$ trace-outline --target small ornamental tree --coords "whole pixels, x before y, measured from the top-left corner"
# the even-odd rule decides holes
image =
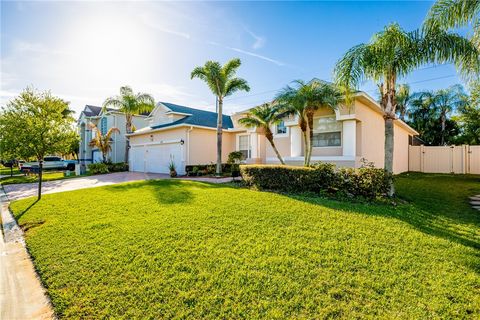
[[[9,154],[17,158],[28,159],[34,158],[39,162],[38,193],[38,199],[41,199],[42,174],[43,158],[50,154],[61,154],[67,151],[71,142],[71,127],[74,120],[72,116],[67,102],[59,98],[52,95],[49,91],[39,92],[32,88],[27,88],[0,110],[0,148],[3,153]]]

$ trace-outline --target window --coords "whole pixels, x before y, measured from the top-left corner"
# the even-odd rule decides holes
[[[249,136],[250,135],[242,135],[240,136],[239,137],[239,151],[242,152],[243,156],[245,159],[250,158]]]
[[[287,132],[287,126],[286,128],[285,123],[282,119],[282,121],[276,125],[276,134],[286,134]]]
[[[337,147],[341,146],[341,130],[342,124],[336,120],[336,116],[331,116],[327,117],[322,117],[315,119],[314,126],[314,130],[313,139],[312,143],[313,147]]]
[[[101,120],[101,126],[100,130],[103,136],[104,135],[107,133],[107,119],[106,117],[102,117]]]

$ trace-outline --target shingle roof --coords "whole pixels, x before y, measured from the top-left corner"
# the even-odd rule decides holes
[[[160,102],[174,112],[189,114],[191,114],[183,118],[178,120],[171,123],[156,125],[152,126],[151,129],[155,129],[167,127],[176,125],[181,124],[194,125],[207,127],[216,128],[217,124],[217,113],[208,111],[191,108],[184,106],[174,104],[165,102]],[[222,126],[224,129],[233,128],[233,123],[231,117],[227,115],[223,115],[222,120]]]
[[[89,117],[93,116],[97,116],[101,113],[102,109],[102,107],[90,105],[86,105],[83,111],[82,111],[85,115]],[[111,108],[107,108],[107,111],[118,111],[117,109]],[[147,116],[151,113],[149,112],[143,112],[145,113],[141,113],[141,115]],[[92,111],[88,111],[86,110],[87,108]]]

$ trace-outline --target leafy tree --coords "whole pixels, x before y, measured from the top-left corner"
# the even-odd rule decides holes
[[[198,78],[204,81],[212,92],[217,98],[218,103],[217,132],[217,152],[216,173],[217,177],[221,175],[222,165],[222,135],[223,125],[222,121],[223,115],[223,108],[224,98],[238,91],[249,91],[250,88],[246,80],[236,77],[236,73],[241,64],[240,59],[236,58],[229,61],[223,66],[218,62],[214,61],[207,61],[204,66],[195,67],[191,74],[191,79]]]
[[[460,127],[460,133],[458,137],[456,142],[460,144],[467,144],[476,145],[480,144],[480,81],[476,81],[471,83],[470,90],[470,95],[466,103],[458,109],[458,114],[454,118],[458,123]]]
[[[446,124],[448,115],[467,104],[467,97],[461,85],[455,85],[448,88],[435,91],[428,91],[419,93],[419,97],[426,106],[438,114],[437,118],[440,123],[440,145],[444,145],[447,142],[445,138],[446,134]]]
[[[343,93],[333,85],[322,81],[314,80],[307,83],[301,80],[295,80],[295,87],[291,87],[289,86],[282,91],[276,99],[281,103],[283,102],[290,111],[290,113],[299,115],[299,123],[300,127],[304,133],[305,141],[307,141],[305,145],[305,164],[306,166],[310,165],[313,143],[313,129],[314,115],[317,110],[322,107],[328,107],[335,110],[343,100]],[[306,123],[306,128],[301,128],[304,120]],[[308,130],[308,137],[306,133]]]
[[[411,96],[410,93],[410,88],[408,84],[400,84],[399,86],[398,84],[396,91],[397,109],[397,113],[400,119],[403,121],[405,120],[405,117],[408,113],[408,109]]]
[[[480,49],[480,0],[437,0],[431,8],[424,24],[424,27],[428,30],[439,28],[448,29],[470,26],[472,26],[473,31],[472,40]]]
[[[254,108],[250,110],[245,117],[239,119],[239,123],[247,127],[248,128],[252,128],[256,127],[262,130],[265,134],[266,139],[268,140],[281,164],[284,165],[284,161],[275,145],[273,137],[273,133],[271,129],[274,125],[279,124],[285,116],[285,112],[283,112],[281,106],[266,103],[260,106]]]
[[[80,139],[79,133],[72,129],[68,132],[68,148],[63,154],[64,156],[68,155],[72,155],[77,160],[79,159]]]
[[[335,69],[335,77],[337,83],[351,92],[351,89],[356,88],[365,80],[374,80],[380,88],[380,104],[384,112],[385,128],[385,170],[393,173],[394,127],[394,121],[396,117],[396,109],[398,104],[396,96],[397,79],[405,76],[422,65],[428,63],[453,63],[460,69],[463,74],[478,74],[480,68],[479,53],[473,44],[461,36],[438,29],[430,30],[427,34],[419,31],[406,32],[397,24],[390,24],[382,31],[374,35],[369,43],[360,44],[350,49],[337,63]],[[391,189],[389,193],[392,197],[395,191],[394,189],[393,178],[390,182]]]
[[[19,96],[8,102],[6,106],[1,109],[0,116],[0,148],[3,152],[18,158],[26,159],[35,158],[39,163],[39,171],[38,200],[41,196],[43,159],[46,155],[53,154],[61,154],[68,150],[70,140],[68,135],[74,120],[68,111],[69,110],[68,103],[61,99],[52,95],[49,91],[43,92],[38,92],[32,88],[26,88]]]
[[[110,128],[104,136],[95,124],[91,123],[90,127],[94,133],[94,138],[89,142],[90,146],[98,148],[102,154],[103,163],[107,163],[109,159],[108,158],[108,154],[111,150],[111,136],[115,133],[120,133],[119,129],[115,127]]]
[[[145,93],[134,93],[131,87],[127,86],[120,87],[120,95],[108,98],[107,98],[103,104],[104,112],[108,107],[112,107],[125,114],[126,122],[126,134],[132,133],[132,120],[134,115],[149,112],[151,112],[155,106],[154,98],[150,95]],[[126,141],[125,156],[125,162],[128,162],[130,145],[128,135]]]

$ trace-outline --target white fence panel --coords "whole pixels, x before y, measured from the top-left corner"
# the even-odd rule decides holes
[[[480,174],[480,146],[469,146],[468,149],[468,172],[474,174]]]
[[[416,171],[428,173],[452,173],[463,174],[467,173],[474,174],[480,174],[480,146],[470,146],[466,145],[458,146],[420,146],[409,146],[409,171]]]

